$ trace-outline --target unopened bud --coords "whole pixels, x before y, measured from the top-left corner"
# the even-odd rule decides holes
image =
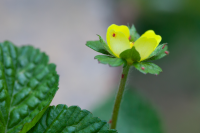
[[[123,79],[124,78],[124,74],[122,74],[121,78]]]
[[[113,120],[109,120],[108,124],[109,122],[111,125],[112,121]]]
[[[129,40],[131,40],[131,36],[129,36]]]
[[[145,70],[145,68],[143,67],[140,68],[143,70]]]

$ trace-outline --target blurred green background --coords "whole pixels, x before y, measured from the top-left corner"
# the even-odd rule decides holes
[[[53,104],[63,103],[69,105],[78,105],[82,108],[93,109],[98,106],[97,104],[111,95],[118,84],[121,71],[121,68],[112,68],[105,65],[100,65],[92,58],[98,54],[85,46],[86,40],[98,40],[97,33],[105,39],[107,27],[114,23],[119,25],[124,24],[124,25],[134,23],[140,35],[147,30],[152,29],[158,34],[162,36],[162,43],[168,43],[170,55],[160,60],[154,62],[164,70],[161,74],[157,76],[148,74],[146,75],[140,73],[133,68],[127,83],[135,88],[155,106],[163,122],[164,129],[166,133],[199,133],[200,129],[199,125],[200,121],[199,91],[200,85],[199,81],[200,77],[200,51],[200,0],[108,0],[56,0],[58,1],[50,0],[46,1],[38,0],[31,0],[27,1],[23,0],[4,0],[0,2],[0,18],[1,22],[0,29],[0,41],[9,40],[19,45],[26,44],[31,44],[45,52],[50,56],[50,61],[57,64],[57,70],[60,76],[60,87],[52,103]]]
[[[200,77],[199,61],[200,54],[199,50],[200,46],[200,1],[196,0],[147,0],[118,0],[113,11],[116,17],[118,24],[134,23],[140,35],[149,29],[153,29],[158,34],[162,36],[162,43],[168,43],[170,55],[156,62],[164,71],[159,76],[147,75],[143,75],[133,69],[129,80],[129,83],[150,99],[161,113],[162,118],[164,121],[166,132],[173,133],[200,133],[199,123],[200,122],[199,97],[199,91],[200,85],[199,81]],[[115,21],[110,20],[112,24]]]

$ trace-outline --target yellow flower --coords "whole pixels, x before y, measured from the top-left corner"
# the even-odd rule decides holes
[[[156,35],[154,31],[153,30],[149,30],[144,33],[141,37],[134,42],[130,42],[129,38],[130,36],[130,32],[128,27],[124,25],[119,26],[114,24],[113,24],[109,26],[107,30],[107,36],[106,34],[107,43],[109,47],[113,53],[116,57],[120,58],[120,54],[124,51],[128,49],[131,49],[134,45],[135,49],[139,52],[141,58],[140,61],[145,60],[155,49],[158,46],[162,39],[160,35]]]

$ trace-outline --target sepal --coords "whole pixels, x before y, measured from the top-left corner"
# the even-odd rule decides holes
[[[162,44],[157,47],[152,53],[145,61],[153,60],[157,60],[162,58],[166,56],[167,54],[168,56],[168,50],[167,52],[168,47],[166,43],[164,44]]]
[[[130,49],[128,49],[122,52],[120,55],[121,58],[126,60],[128,64],[132,64],[134,62],[139,62],[140,60],[140,55],[138,51],[136,50],[134,46]]]
[[[114,56],[114,54],[107,44],[99,34],[98,37],[99,35],[99,40],[103,46],[110,54]]]
[[[87,46],[92,49],[98,52],[103,54],[110,55],[110,54],[107,50],[106,48],[105,50],[105,48],[99,40],[95,40],[97,41],[88,41],[86,42],[86,46]]]
[[[160,67],[153,63],[149,62],[134,62],[133,64],[136,69],[145,74],[149,73],[152,74],[158,75],[161,71],[162,73],[162,69]]]
[[[105,64],[107,64],[113,67],[117,67],[123,65],[123,64],[126,65],[126,61],[120,58],[111,57],[111,56],[102,55],[98,55],[94,57],[96,58],[94,59],[97,59],[100,63]]]
[[[128,26],[130,33],[130,40],[131,42],[135,42],[140,36],[137,32],[135,27],[132,23],[132,26],[129,26],[128,24]]]

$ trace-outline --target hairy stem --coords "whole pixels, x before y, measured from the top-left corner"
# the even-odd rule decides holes
[[[127,78],[130,66],[131,65],[127,65],[127,66],[123,68],[123,71],[121,76],[121,80],[117,94],[115,101],[115,102],[112,115],[111,124],[110,128],[112,129],[116,129],[116,127],[118,116],[119,111],[121,102],[123,96],[124,90],[126,83]]]

